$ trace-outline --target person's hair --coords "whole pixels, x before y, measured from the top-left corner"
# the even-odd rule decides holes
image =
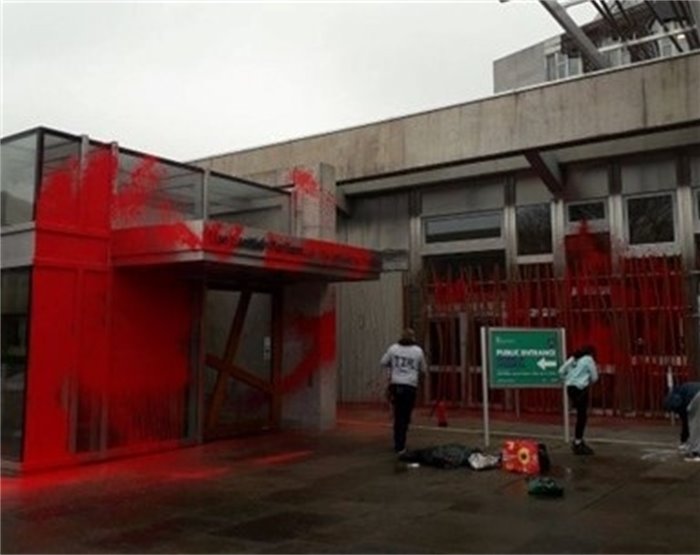
[[[416,340],[415,335],[415,331],[411,328],[406,328],[402,331],[399,343],[415,343]]]
[[[576,359],[582,358],[584,356],[588,355],[596,359],[596,352],[595,348],[591,345],[583,345],[578,350],[574,351],[573,356]]]

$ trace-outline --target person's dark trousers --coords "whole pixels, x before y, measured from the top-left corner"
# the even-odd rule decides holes
[[[687,408],[684,407],[678,411],[678,415],[681,422],[681,426],[680,441],[681,443],[685,443],[688,441],[690,433],[689,432],[689,424],[688,419]]]
[[[588,400],[589,395],[588,392],[589,388],[580,389],[574,386],[567,386],[567,393],[572,405],[576,410],[575,440],[582,440],[583,438],[587,420]]]
[[[412,386],[399,384],[391,384],[390,388],[394,411],[394,451],[399,452],[405,449],[407,432],[415,402],[417,388]]]

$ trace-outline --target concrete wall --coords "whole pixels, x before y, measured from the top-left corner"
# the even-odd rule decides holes
[[[312,137],[200,160],[199,165],[239,176],[258,174],[284,165],[291,166],[325,162],[335,167],[337,182],[380,174],[519,151],[524,149],[597,138],[607,135],[638,132],[664,126],[700,120],[700,53],[692,53],[669,59],[662,59],[536,87],[437,110]]]
[[[544,41],[493,62],[494,79],[494,92],[498,93],[546,82],[545,47],[546,42]]]
[[[339,377],[338,398],[340,402],[364,402],[381,399],[385,380],[384,372],[379,369],[378,362],[385,349],[398,338],[403,322],[403,285],[405,271],[384,272],[379,281],[342,284],[338,286],[338,373]],[[406,251],[410,250],[409,193],[403,193],[353,199],[351,203],[352,217],[340,221],[338,240],[372,249]]]

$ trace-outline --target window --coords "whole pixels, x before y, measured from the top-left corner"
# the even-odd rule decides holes
[[[550,54],[546,56],[546,78],[549,82],[557,79],[556,64],[556,54]]]
[[[582,65],[580,57],[572,57],[560,52],[549,54],[545,57],[546,71],[546,80],[551,81],[561,79],[582,73]]]
[[[533,205],[517,207],[516,212],[517,241],[518,245],[517,250],[518,255],[524,255],[547,254],[552,252],[552,233],[551,228],[550,205],[546,203]]]
[[[433,276],[441,280],[457,278],[463,274],[470,278],[479,280],[486,279],[504,278],[506,266],[505,261],[505,251],[500,250],[483,251],[446,255],[428,256],[424,257],[424,267],[429,276]]]
[[[594,201],[596,202],[575,203],[569,204],[568,207],[567,215],[569,223],[587,221],[589,222],[594,221],[606,220],[605,201]]]
[[[627,212],[629,241],[630,245],[675,242],[675,236],[673,210],[673,200],[671,194],[648,196],[627,199]]]
[[[464,214],[425,218],[425,243],[491,238],[497,238],[501,236],[501,212],[480,212]]]
[[[31,222],[34,218],[34,206],[36,179],[37,149],[37,133],[15,139],[10,139],[2,143],[1,152],[1,191],[2,203],[1,226]]]
[[[29,269],[3,270],[1,278],[1,386],[1,414],[2,454],[3,458],[17,461],[21,460],[24,423],[24,405],[28,356],[29,312],[29,291],[31,274]]]
[[[577,75],[582,73],[582,69],[581,58],[572,57],[568,59],[568,75],[571,76]]]

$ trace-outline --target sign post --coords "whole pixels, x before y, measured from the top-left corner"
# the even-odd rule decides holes
[[[559,328],[481,328],[483,406],[484,410],[484,429],[485,445],[489,446],[488,388],[562,388],[558,370],[565,360],[565,331]],[[568,402],[564,388],[564,438],[568,443]]]

